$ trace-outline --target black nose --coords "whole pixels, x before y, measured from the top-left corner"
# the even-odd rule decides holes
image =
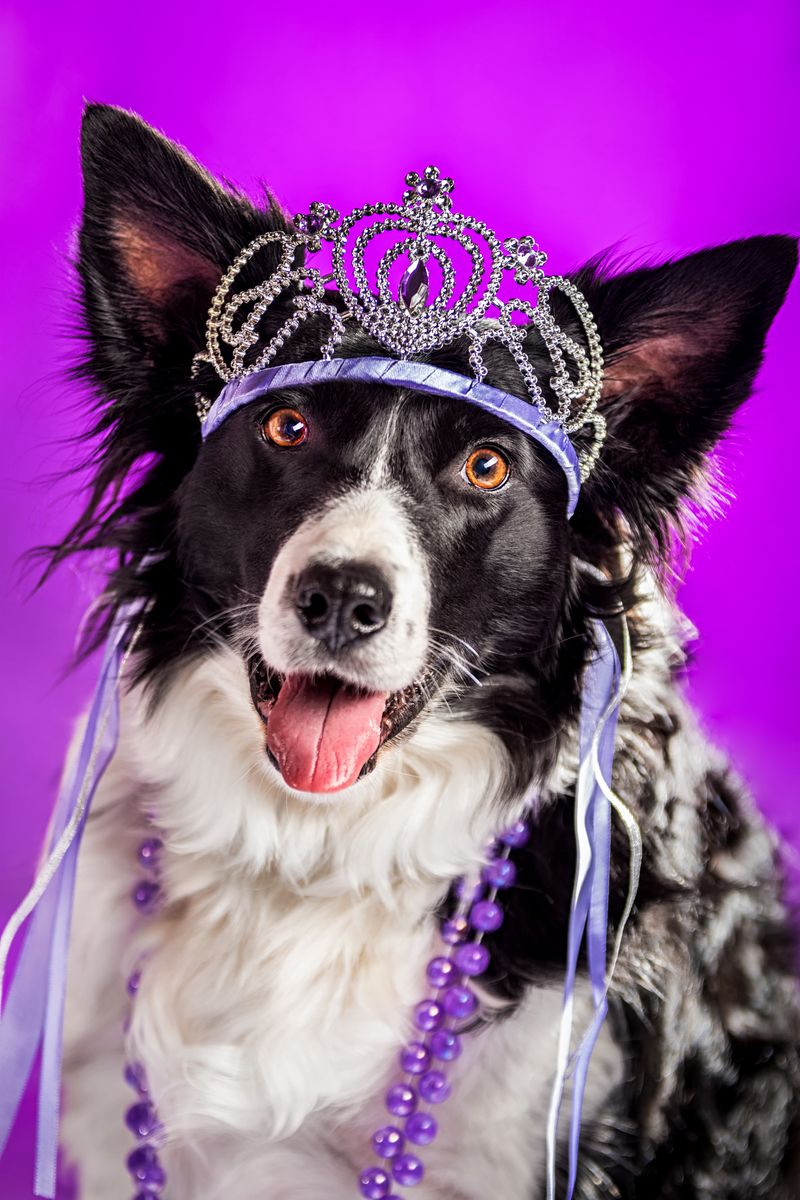
[[[294,587],[294,603],[300,620],[311,635],[324,644],[331,653],[337,653],[350,644],[373,635],[385,626],[391,610],[392,594],[388,584],[379,571],[367,564],[352,561],[337,567],[312,563],[299,574]]]

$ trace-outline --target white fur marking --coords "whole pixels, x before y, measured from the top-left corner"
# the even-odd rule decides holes
[[[274,561],[259,610],[259,641],[264,660],[281,674],[300,671],[318,673],[330,670],[353,684],[376,691],[398,691],[413,682],[422,671],[428,652],[427,619],[430,601],[426,564],[397,494],[390,488],[369,488],[352,492],[327,504],[322,512],[305,520],[281,548]],[[384,574],[394,594],[389,620],[383,629],[334,658],[303,628],[289,596],[292,581],[311,561],[336,566],[355,560],[370,563]]]

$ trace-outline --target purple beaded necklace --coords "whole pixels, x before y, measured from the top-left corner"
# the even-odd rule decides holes
[[[491,957],[483,942],[484,934],[497,930],[503,922],[503,910],[497,899],[498,893],[514,885],[517,870],[509,858],[510,848],[523,846],[529,838],[528,824],[522,820],[509,827],[489,849],[488,860],[476,881],[461,880],[457,888],[458,903],[452,915],[442,923],[440,935],[448,950],[430,959],[425,973],[433,993],[421,1001],[414,1010],[414,1024],[421,1037],[408,1043],[400,1052],[399,1064],[406,1077],[388,1088],[384,1102],[390,1115],[404,1122],[385,1125],[372,1134],[371,1145],[383,1164],[366,1167],[357,1178],[360,1194],[368,1200],[398,1200],[394,1186],[413,1187],[424,1178],[425,1168],[418,1154],[406,1150],[406,1142],[421,1148],[434,1141],[438,1130],[437,1120],[422,1105],[438,1106],[449,1098],[452,1090],[445,1067],[461,1055],[461,1025],[476,1013],[480,1002],[469,981],[486,973]]]
[[[145,1069],[141,1062],[131,1061],[124,1065],[124,1081],[133,1089],[137,1098],[125,1113],[125,1124],[140,1144],[127,1156],[126,1164],[137,1190],[133,1200],[158,1200],[166,1184],[166,1173],[160,1161],[158,1150],[164,1139],[164,1130],[150,1096]],[[145,872],[145,876],[137,882],[131,894],[132,902],[139,913],[148,914],[157,911],[162,898],[159,876],[159,865],[162,843],[159,838],[150,836],[140,843],[137,853],[138,864]],[[138,966],[127,980],[127,992],[133,1002],[139,988],[142,968]]]

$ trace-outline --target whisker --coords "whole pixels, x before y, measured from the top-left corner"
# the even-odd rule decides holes
[[[242,604],[225,608],[205,618],[194,625],[191,632],[195,634],[200,632],[207,628],[244,614],[252,613],[254,606],[251,604]]]
[[[479,671],[485,675],[490,674],[487,670],[476,663],[469,667],[455,648],[436,638],[431,638],[431,647],[442,655],[460,675],[469,679],[478,686],[484,685],[474,672]]]
[[[473,645],[457,635],[437,627],[430,626],[431,632],[440,634],[449,639],[457,641],[474,655],[477,659],[481,659],[481,654]]]

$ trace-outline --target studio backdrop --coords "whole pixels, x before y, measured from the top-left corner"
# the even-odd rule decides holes
[[[2,363],[0,665],[2,797],[0,801],[0,921],[4,921],[30,882],[71,727],[89,692],[93,664],[66,673],[81,617],[101,584],[90,564],[69,563],[39,591],[32,591],[38,567],[21,558],[34,546],[59,539],[80,510],[80,452],[71,441],[86,422],[85,396],[67,378],[76,351],[71,266],[75,225],[81,203],[78,140],[84,98],[131,108],[256,197],[266,183],[291,213],[320,198],[346,212],[357,203],[399,195],[405,173],[433,162],[456,181],[458,207],[511,234],[531,234],[548,248],[552,270],[564,273],[608,248],[624,263],[654,260],[749,234],[800,231],[800,179],[796,130],[800,10],[792,0],[644,5],[623,0],[593,3],[334,4],[312,0],[299,4],[104,4],[18,3],[0,5],[0,195]],[[797,366],[797,283],[773,329],[758,387],[717,459],[716,504],[729,507],[724,521],[703,520],[682,593],[683,607],[700,632],[686,680],[710,733],[731,753],[768,817],[799,853],[798,775],[800,643],[794,628],[800,565],[797,549],[795,449],[800,442]],[[0,1195],[15,1200],[30,1195],[31,1103],[11,1151],[0,1167]]]

